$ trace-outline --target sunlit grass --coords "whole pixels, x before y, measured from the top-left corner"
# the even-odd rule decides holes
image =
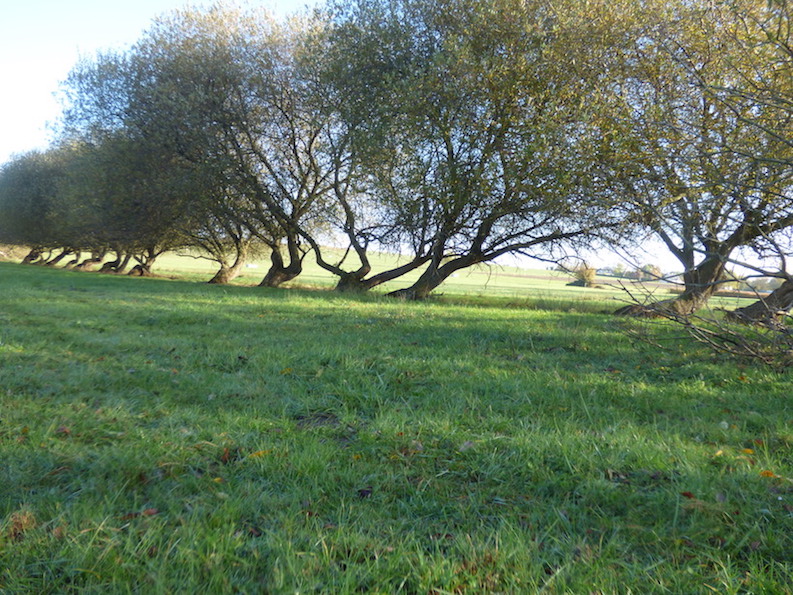
[[[627,294],[621,289],[621,282],[640,294],[643,290],[627,280],[605,277],[597,278],[597,288],[584,288],[567,285],[573,279],[571,275],[561,272],[542,269],[522,268],[496,263],[486,263],[464,269],[452,275],[438,288],[437,293],[457,296],[464,295],[490,299],[497,297],[508,299],[536,298],[540,295],[550,299],[590,300],[611,301],[627,298]],[[174,253],[167,253],[158,260],[156,270],[163,275],[196,281],[207,281],[214,273],[217,267],[208,261]],[[337,281],[335,277],[318,266],[310,254],[303,262],[304,269],[300,276],[286,286],[299,287],[332,288]],[[234,283],[238,285],[257,285],[264,276],[269,265],[268,258],[262,257],[253,260],[243,269],[241,275]],[[372,253],[373,274],[403,264],[405,259],[392,254]],[[410,285],[420,276],[421,268],[398,279],[376,288],[374,293],[383,293]],[[659,297],[667,297],[670,286],[656,287],[656,284],[649,284]],[[327,257],[334,262],[342,257],[342,251],[331,250]]]
[[[123,278],[0,264],[0,519],[0,592],[136,591],[153,592],[537,592],[784,592],[793,579],[793,474],[790,375],[718,360],[675,338],[675,330],[652,329],[669,351],[632,343],[600,303],[579,302],[557,294],[497,298],[445,296],[425,304],[397,302],[375,295],[354,297],[311,291],[212,286],[163,280]]]

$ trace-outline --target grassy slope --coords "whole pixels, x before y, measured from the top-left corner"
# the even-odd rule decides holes
[[[644,344],[631,344],[611,318],[582,303],[576,313],[537,309],[529,298],[518,308],[447,303],[410,304],[372,296],[353,298],[319,292],[226,288],[161,280],[119,278],[0,263],[0,592],[127,591],[410,592],[657,592],[783,592],[793,580],[793,475],[790,376],[719,362],[682,347],[661,354]],[[657,339],[678,345],[668,330],[656,329]]]

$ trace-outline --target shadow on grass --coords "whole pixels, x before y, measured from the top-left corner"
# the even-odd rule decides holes
[[[650,588],[654,579],[681,593],[721,574],[736,582],[763,563],[789,573],[790,517],[786,512],[791,436],[785,412],[789,378],[697,359],[696,352],[659,353],[647,345],[632,345],[606,315],[430,303],[418,304],[330,293],[217,287],[152,279],[129,279],[0,264],[0,335],[4,514],[30,507],[39,518],[39,540],[17,556],[19,565],[64,546],[75,557],[82,531],[120,535],[139,522],[135,544],[156,529],[156,547],[163,549],[172,535],[201,549],[222,533],[226,556],[255,556],[250,540],[267,539],[291,565],[289,584],[308,571],[341,589],[338,567],[363,570],[378,563],[344,541],[375,542],[378,557],[398,552],[412,577],[438,571],[448,558],[471,574],[470,546],[485,566],[488,552],[502,578],[492,584],[507,590],[509,576],[539,586],[553,576],[574,590],[584,584],[558,574],[567,566],[591,585],[632,584]],[[99,552],[89,566],[112,573],[112,558]],[[665,578],[637,578],[640,568],[670,568]],[[62,523],[73,528],[68,547],[51,534]],[[453,574],[426,582],[453,590]],[[137,551],[130,572],[148,567]],[[258,575],[245,560],[243,574]],[[146,520],[141,511],[158,510]]]

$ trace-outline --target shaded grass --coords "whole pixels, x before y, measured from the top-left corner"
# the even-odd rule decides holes
[[[680,347],[664,353],[630,341],[598,304],[552,310],[554,295],[514,302],[444,298],[424,305],[296,290],[280,291],[101,276],[0,264],[0,474],[0,592],[234,591],[253,592],[635,592],[784,592],[792,579],[793,487],[790,376],[723,362],[675,340],[673,331],[654,327],[657,339]]]

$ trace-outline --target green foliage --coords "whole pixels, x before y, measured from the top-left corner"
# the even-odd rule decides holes
[[[790,81],[793,63],[789,52],[780,51],[776,44],[787,44],[790,23],[787,6],[778,10],[769,3],[740,0],[733,2],[643,2],[644,16],[628,25],[629,41],[610,70],[615,89],[602,100],[610,105],[600,112],[604,126],[602,158],[613,189],[628,197],[619,204],[629,225],[653,233],[679,261],[684,270],[685,295],[677,304],[682,311],[694,312],[717,288],[726,264],[748,245],[761,254],[780,256],[791,251],[790,239],[783,232],[793,224],[791,161]]]
[[[370,172],[377,193],[386,194],[388,207],[401,228],[397,239],[418,254],[426,254],[429,264],[418,281],[396,295],[422,298],[457,270],[512,252],[548,251],[561,241],[584,237],[593,226],[605,227],[610,223],[595,176],[590,174],[591,115],[583,98],[599,91],[597,78],[589,78],[592,69],[567,67],[577,62],[579,48],[566,42],[581,33],[576,6],[564,2],[552,10],[543,2],[514,3],[497,0],[449,0],[433,3],[411,1],[389,2],[363,0],[346,3],[338,21],[341,80],[361,125],[365,154],[373,153],[377,167]],[[588,41],[595,46],[600,40],[593,32]]]
[[[59,214],[56,205],[60,185],[65,173],[63,151],[39,152],[35,151],[17,157],[0,168],[0,242],[11,244],[51,247],[63,245],[69,241],[56,221]]]
[[[676,301],[679,311],[693,311],[711,297],[727,263],[743,250],[778,259],[791,251],[786,231],[793,225],[791,194],[791,84],[790,15],[788,2],[677,0],[560,0],[550,4],[542,0],[340,0],[279,23],[263,10],[222,5],[178,10],[156,19],[135,45],[121,52],[109,52],[78,62],[64,86],[65,106],[57,147],[37,157],[23,156],[0,172],[0,240],[94,252],[92,263],[115,251],[116,273],[133,255],[146,271],[163,249],[183,244],[221,265],[215,282],[229,282],[257,244],[272,252],[271,266],[262,283],[273,287],[299,276],[309,248],[322,268],[336,276],[339,289],[368,290],[422,268],[420,278],[393,293],[401,297],[422,299],[459,270],[515,253],[552,257],[600,238],[624,245],[653,233],[682,264],[685,293]],[[374,270],[372,253],[397,250],[407,258],[394,269]],[[324,244],[343,250],[337,262]],[[63,150],[77,158],[59,163]]]
[[[604,315],[499,306],[393,302],[372,296],[352,297],[325,292],[279,291],[93,275],[0,263],[0,560],[0,590],[10,592],[77,591],[306,592],[666,592],[784,592],[792,579],[790,371],[779,375],[749,366],[739,369],[684,346],[666,353],[632,342]],[[675,341],[675,333],[659,327],[656,340]]]

